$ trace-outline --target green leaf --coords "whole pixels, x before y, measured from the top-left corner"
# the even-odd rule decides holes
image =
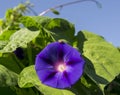
[[[35,45],[41,49],[45,48],[45,47],[47,44],[52,42],[55,41],[55,40],[50,32],[45,29],[41,29],[40,33],[39,34],[35,39],[33,42]]]
[[[5,53],[6,52],[11,52],[15,50],[16,50],[17,47],[22,47],[26,48],[28,43],[37,37],[39,33],[39,31],[31,31],[25,28],[23,28],[13,34],[10,38],[10,40],[6,46],[0,51],[1,52]]]
[[[59,15],[60,13],[56,10],[53,8],[51,8],[51,10],[54,14]]]
[[[48,41],[54,38],[56,41],[61,40],[61,39],[67,41],[68,41],[71,45],[73,41],[74,43],[73,39],[74,41],[74,34],[75,32],[74,25],[70,23],[66,20],[58,18],[52,18],[40,16],[35,16],[31,17],[27,16],[23,16],[25,17],[22,17],[21,22],[23,25],[31,30],[31,29],[35,30],[33,29],[40,29],[40,31],[44,31],[39,35],[43,35],[40,37],[42,38],[38,37],[41,38],[36,40],[40,40],[39,41],[38,45],[40,43],[46,39],[49,39],[46,41]],[[47,33],[47,35],[49,34],[53,36],[53,38],[49,37],[46,37],[45,37],[46,35]],[[44,38],[43,40],[44,36],[45,38],[45,39]]]
[[[41,95],[41,93],[35,88],[34,87],[30,88],[20,88],[17,86],[12,87],[11,88],[16,94],[17,95]],[[9,93],[8,95],[10,95]],[[12,93],[11,95],[13,95]],[[5,95],[6,95],[6,94],[5,93]]]
[[[11,21],[11,16],[13,13],[13,9],[8,9],[5,14],[5,17],[7,21]]]
[[[42,16],[23,16],[22,18],[21,16],[21,21],[20,21],[25,27],[29,28],[30,27],[34,27],[38,29],[42,26],[44,27],[48,22],[52,20],[53,19],[48,17]]]
[[[33,21],[35,21],[44,27],[46,24],[50,22],[53,18],[48,17],[44,16],[34,16],[31,18],[35,20]]]
[[[51,32],[52,32],[52,34],[55,40],[57,41],[61,39],[65,40],[69,42],[70,42],[70,44],[73,42],[75,30],[74,27],[74,25],[63,19],[59,18],[55,18],[51,20],[45,25],[45,27],[44,28]]]
[[[34,87],[30,88],[20,88],[17,86],[13,86],[9,87],[0,87],[0,94],[3,95],[44,95],[42,94],[35,88]]]
[[[24,68],[19,64],[21,64],[16,58],[16,56],[12,53],[6,54],[8,53],[4,54],[1,54],[0,57],[0,64],[6,67],[10,70],[16,73],[20,73],[20,71]]]
[[[33,40],[35,41],[33,41],[36,46],[42,49],[50,42],[53,42],[53,38],[52,37],[51,32],[47,31],[46,30],[44,27],[51,19],[51,18],[40,16],[31,16],[33,17],[28,16],[24,16],[21,18],[21,22],[24,26],[33,31],[38,30],[40,31],[39,35]]]
[[[78,82],[74,85],[73,85],[72,89],[75,93],[76,92],[77,95],[103,95],[103,94],[98,85],[91,80],[86,74],[83,74],[83,75]]]
[[[10,86],[14,86],[17,85],[18,75],[15,73],[9,70],[5,67],[2,65],[0,65],[0,87]]]
[[[120,54],[116,47],[115,47],[111,44],[105,41],[103,37],[97,35],[90,32],[84,31],[80,32],[79,32],[77,36],[78,43],[78,47],[81,52],[82,52],[85,57],[86,63],[85,69],[85,73],[90,77],[91,77],[93,81],[94,81],[101,86],[102,90],[103,88],[106,84],[114,79],[116,75],[118,75],[120,72],[120,59],[119,61],[120,57]]]
[[[119,50],[120,53],[120,47],[116,48]]]
[[[18,82],[18,85],[22,88],[26,88],[35,86],[39,91],[45,95],[75,95],[75,94],[68,90],[57,89],[55,88],[49,87],[41,83],[36,74],[34,67],[34,65],[27,67],[24,69],[23,70],[20,74]]]
[[[17,95],[15,92],[10,89],[10,87],[0,87],[0,93],[3,95]]]
[[[28,16],[25,16],[21,17],[20,21],[24,26],[25,27],[33,31],[35,31],[39,30],[40,24],[38,23],[33,19],[31,18],[33,17]]]
[[[5,30],[7,31],[3,31],[1,35],[0,33],[0,40],[9,40],[10,36],[15,32],[17,31],[14,30]]]
[[[42,49],[49,43],[55,41],[55,40],[52,35],[53,34],[44,27],[52,20],[52,18],[40,16],[33,16],[32,19],[33,19],[43,27],[40,29],[40,33],[38,37],[34,40],[35,45],[41,48]]]
[[[3,23],[3,19],[0,19],[0,30],[2,27]],[[0,31],[1,33],[1,29]]]

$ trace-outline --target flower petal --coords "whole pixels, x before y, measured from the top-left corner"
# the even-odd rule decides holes
[[[79,62],[81,63],[77,63],[73,65],[69,65],[67,68],[66,73],[67,71],[69,82],[70,80],[71,85],[74,84],[78,79],[79,81],[79,79],[82,75],[84,67],[84,61]]]
[[[44,69],[48,69],[53,68],[51,69],[55,68],[50,64],[47,63],[49,62],[47,62],[38,56],[37,55],[36,60],[35,64],[36,62],[35,67],[36,71],[43,70]]]
[[[57,73],[59,74],[58,77],[57,84],[57,88],[64,88],[71,87],[71,84],[69,80],[68,74],[65,72],[61,73]]]
[[[45,84],[52,87],[57,88],[62,88],[71,87],[71,85],[67,79],[67,75],[66,77],[65,73],[61,73],[59,72],[55,74],[51,77],[49,78],[47,78],[47,80],[43,82]]]
[[[64,56],[64,62],[67,64],[73,64],[71,63],[75,64],[76,62],[80,62],[82,58],[80,54],[76,49],[71,46],[67,44],[65,44],[63,50],[65,55]]]
[[[57,72],[53,69],[42,69],[44,70],[39,70],[38,69],[37,74],[42,83],[46,83],[47,82],[51,79],[53,78],[56,73]]]
[[[59,43],[57,42],[53,42],[55,43],[52,43],[45,47],[38,55],[40,58],[44,60],[48,63],[54,65],[54,64],[58,59],[58,53]]]

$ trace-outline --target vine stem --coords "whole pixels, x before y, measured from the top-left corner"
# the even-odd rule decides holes
[[[97,6],[101,8],[101,4],[96,0],[79,0],[75,1],[62,4],[49,8],[46,10],[40,13],[39,16],[42,16],[51,11],[51,9],[53,9],[62,8],[62,7],[74,4],[79,3],[86,1],[90,1],[95,3]]]
[[[29,65],[33,65],[34,61],[33,63],[32,56],[32,50],[30,42],[28,45],[27,51],[29,63]]]

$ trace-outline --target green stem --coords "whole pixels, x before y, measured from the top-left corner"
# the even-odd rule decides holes
[[[33,65],[32,52],[31,44],[29,43],[27,48],[27,52],[29,63],[29,65]]]

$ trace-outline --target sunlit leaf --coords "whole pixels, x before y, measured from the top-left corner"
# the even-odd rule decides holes
[[[17,47],[25,47],[23,48],[27,47],[27,44],[34,39],[36,38],[34,37],[37,37],[39,33],[39,31],[31,31],[25,28],[22,29],[16,32],[10,37],[10,41],[8,43],[0,52],[6,53],[4,52],[10,52],[14,51]]]
[[[5,40],[1,41],[0,42],[0,50],[4,48],[4,46],[9,42],[7,41],[3,41]]]
[[[86,60],[85,73],[94,80],[97,84],[101,85],[101,86],[103,90],[104,85],[105,85],[114,79],[116,75],[118,75],[120,72],[120,59],[119,61],[120,57],[120,54],[116,47],[115,47],[111,44],[106,41],[105,41],[103,37],[97,35],[90,32],[84,31],[80,32],[79,32],[77,36],[78,42],[78,46],[80,51],[84,53],[82,54],[86,57],[85,60]]]

